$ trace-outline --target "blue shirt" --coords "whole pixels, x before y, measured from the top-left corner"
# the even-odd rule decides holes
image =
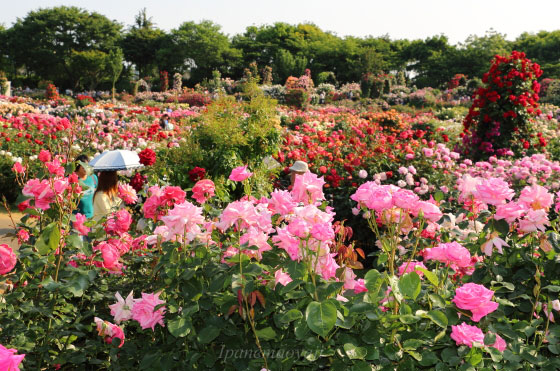
[[[93,199],[94,193],[98,183],[97,175],[90,175],[84,180],[80,180],[80,184],[83,189],[83,193],[82,197],[79,202],[77,212],[85,215],[88,219],[94,216]]]

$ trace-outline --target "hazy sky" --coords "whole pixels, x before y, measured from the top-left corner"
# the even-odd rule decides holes
[[[221,25],[224,32],[230,35],[243,32],[248,25],[270,24],[279,21],[290,23],[312,22],[324,30],[331,31],[341,36],[389,35],[394,39],[402,38],[415,39],[441,34],[447,35],[452,43],[462,42],[471,34],[482,35],[491,28],[507,35],[507,39],[513,39],[523,32],[549,31],[560,29],[560,0],[552,0],[368,0],[233,0],[0,0],[0,22],[9,27],[18,17],[24,17],[30,10],[61,5],[73,5],[98,12],[125,25],[130,25],[141,8],[147,8],[148,15],[152,17],[158,27],[168,30],[176,27],[185,21],[209,19]]]

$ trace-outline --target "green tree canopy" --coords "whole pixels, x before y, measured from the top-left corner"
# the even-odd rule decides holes
[[[81,65],[80,69],[93,67],[97,71],[100,66],[93,66],[92,58],[97,60],[118,46],[121,33],[121,25],[96,12],[91,12],[75,7],[60,6],[29,12],[26,17],[17,21],[9,31],[9,37],[10,49],[16,63],[23,66],[42,77],[53,81],[59,86],[65,86],[78,87],[83,79],[82,75],[96,75],[96,71],[77,70],[71,66]],[[86,58],[89,62],[85,63]]]

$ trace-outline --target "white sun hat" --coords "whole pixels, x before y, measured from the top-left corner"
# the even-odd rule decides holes
[[[308,164],[302,161],[295,161],[293,165],[288,169],[291,171],[292,171],[300,173],[304,173],[308,171],[309,171]]]

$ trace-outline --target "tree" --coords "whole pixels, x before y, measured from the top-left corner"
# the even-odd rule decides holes
[[[220,31],[222,27],[210,21],[205,20],[198,23],[192,22],[185,22],[171,32],[166,38],[161,49],[157,53],[158,64],[160,69],[169,71],[190,72],[193,83],[201,82],[204,78],[210,79],[215,69],[226,75],[230,74],[231,70],[236,67],[241,56],[239,52],[231,47],[230,39]]]
[[[42,78],[51,80],[58,86],[75,88],[79,86],[82,79],[81,74],[95,76],[99,67],[93,64],[91,59],[98,60],[118,46],[120,37],[121,25],[96,12],[91,12],[75,7],[60,6],[29,12],[26,17],[17,21],[9,31],[8,40],[9,51],[17,65],[22,65]],[[78,70],[70,66],[80,64],[85,68],[94,68],[90,71]]]
[[[550,32],[542,31],[536,34],[524,33],[519,36],[513,43],[513,49],[525,52],[529,58],[540,64],[543,71],[543,77],[550,78],[560,78],[560,30]]]
[[[107,60],[107,65],[111,79],[112,85],[112,98],[115,102],[115,86],[118,79],[122,72],[123,68],[123,54],[121,49],[115,49],[109,53]]]
[[[157,52],[161,47],[166,36],[165,32],[154,27],[154,23],[147,16],[145,7],[138,14],[135,19],[135,23],[125,35],[122,41],[121,46],[126,60],[132,63],[136,66],[141,77],[147,76],[152,73],[157,64]]]

